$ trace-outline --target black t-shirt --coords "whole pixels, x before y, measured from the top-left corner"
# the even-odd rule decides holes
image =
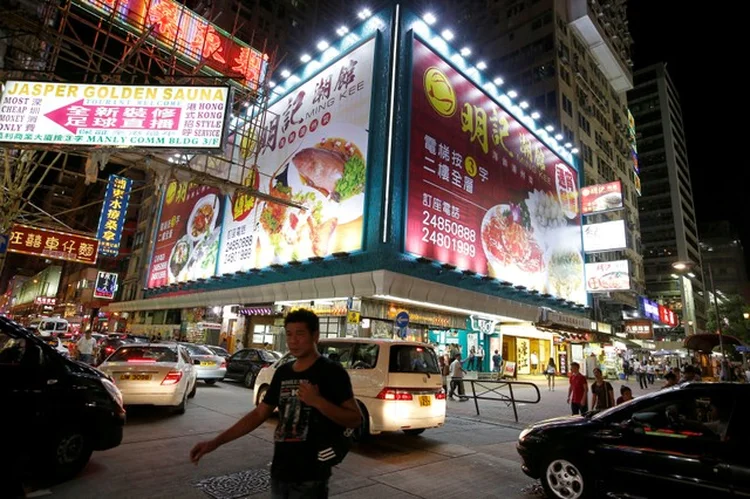
[[[612,406],[613,401],[609,397],[610,391],[614,390],[609,382],[604,381],[600,386],[596,382],[592,383],[591,388],[592,393],[597,395],[597,402],[595,407],[592,408],[595,410],[599,410],[606,409]]]
[[[271,406],[278,407],[279,413],[279,421],[274,434],[275,447],[271,473],[277,479],[288,482],[300,482],[327,479],[330,475],[330,468],[319,463],[317,454],[325,445],[343,432],[344,428],[325,417],[317,410],[303,403],[297,396],[297,388],[302,380],[318,386],[322,396],[331,403],[339,405],[353,397],[352,385],[348,374],[341,365],[324,357],[319,357],[314,364],[304,371],[298,372],[293,371],[294,361],[278,367],[263,402]]]

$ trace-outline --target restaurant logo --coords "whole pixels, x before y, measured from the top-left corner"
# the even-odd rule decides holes
[[[427,69],[424,74],[424,86],[427,99],[434,110],[440,115],[444,117],[450,117],[455,114],[457,107],[456,95],[454,90],[446,75],[439,69],[433,66]]]

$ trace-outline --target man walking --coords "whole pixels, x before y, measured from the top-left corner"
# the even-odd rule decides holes
[[[493,371],[498,373],[501,372],[502,363],[503,361],[502,356],[499,352],[499,350],[495,350],[492,358],[493,366]]]
[[[587,398],[588,384],[585,376],[580,373],[580,364],[574,361],[571,365],[571,374],[569,380],[569,388],[567,401],[570,405],[571,409],[573,415],[584,414],[587,410]]]
[[[94,352],[96,345],[96,340],[92,336],[90,330],[86,330],[83,338],[80,338],[76,344],[76,348],[78,352],[79,356],[78,360],[87,364],[92,365],[94,364]]]
[[[452,400],[456,389],[458,390],[459,398],[461,402],[468,400],[465,396],[463,381],[463,375],[465,372],[462,365],[460,353],[458,354],[450,365],[451,382],[449,396]]]
[[[479,372],[483,372],[483,368],[484,364],[483,364],[485,353],[483,346],[480,344],[477,349],[476,352],[476,362],[477,366],[476,370]]]
[[[189,453],[191,461],[197,464],[202,457],[223,445],[253,431],[271,416],[275,407],[279,409],[279,421],[274,434],[275,447],[271,470],[271,498],[278,499],[327,498],[331,466],[339,462],[343,451],[335,445],[343,441],[344,428],[358,428],[362,422],[362,415],[353,395],[351,381],[342,366],[320,355],[317,348],[319,337],[319,319],[312,311],[302,309],[289,313],[285,319],[286,339],[289,350],[296,360],[280,366],[276,371],[264,400],[252,411],[215,438],[196,444]]]

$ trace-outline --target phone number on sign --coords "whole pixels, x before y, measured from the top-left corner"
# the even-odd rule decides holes
[[[422,230],[422,241],[427,242],[446,249],[450,249],[459,253],[473,257],[476,255],[476,249],[473,243],[476,242],[476,231],[461,224],[438,215],[434,215],[425,210],[423,211]]]

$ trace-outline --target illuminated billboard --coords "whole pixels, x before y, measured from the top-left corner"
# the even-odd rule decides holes
[[[586,275],[586,288],[588,292],[605,292],[623,290],[629,290],[631,286],[628,260],[620,260],[616,261],[591,263],[586,263],[585,267]]]
[[[590,215],[622,209],[624,205],[623,200],[622,184],[620,180],[610,183],[587,186],[581,188],[581,202],[582,214]]]
[[[625,224],[624,219],[612,221],[592,224],[583,225],[583,243],[584,251],[588,253],[593,252],[599,252],[617,250],[627,248]]]

